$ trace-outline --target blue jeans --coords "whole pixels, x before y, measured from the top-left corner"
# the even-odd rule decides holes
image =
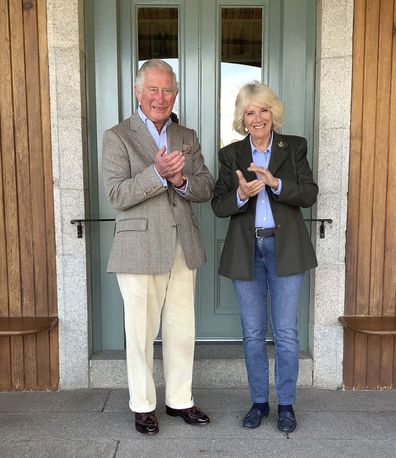
[[[252,402],[262,403],[268,401],[269,391],[269,367],[266,346],[267,314],[266,303],[267,289],[269,289],[271,322],[275,346],[275,384],[279,404],[284,405],[295,403],[299,359],[298,322],[300,295],[305,273],[286,276],[278,276],[276,272],[275,257],[275,237],[255,239],[254,279],[252,281],[232,280],[240,307],[245,359]]]

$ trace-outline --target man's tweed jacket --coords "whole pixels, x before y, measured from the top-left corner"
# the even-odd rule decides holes
[[[117,211],[113,242],[107,268],[108,272],[154,274],[169,272],[173,264],[177,235],[179,235],[188,268],[194,269],[202,265],[206,260],[197,219],[192,209],[191,202],[204,202],[211,199],[214,181],[205,164],[195,131],[171,122],[167,129],[167,151],[181,150],[183,145],[187,145],[183,175],[188,178],[189,186],[188,196],[182,196],[170,185],[164,188],[154,168],[154,159],[158,148],[141,118],[136,112],[128,119],[108,130],[104,133],[102,162],[105,193],[113,206]]]

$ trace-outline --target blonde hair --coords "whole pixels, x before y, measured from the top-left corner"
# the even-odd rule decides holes
[[[241,135],[246,135],[246,127],[244,121],[244,112],[247,106],[251,104],[267,108],[272,113],[273,121],[273,128],[275,131],[279,131],[283,124],[284,110],[284,106],[274,91],[268,86],[257,81],[245,84],[239,91],[235,103],[234,119],[233,124],[233,129]]]

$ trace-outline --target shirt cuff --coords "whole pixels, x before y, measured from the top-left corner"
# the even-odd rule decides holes
[[[158,172],[154,164],[154,169],[161,182],[163,186],[163,187],[167,188],[167,180],[162,177]]]
[[[272,193],[276,195],[280,195],[282,187],[282,183],[281,179],[278,178],[278,187],[275,191],[272,187],[271,189]]]
[[[238,191],[236,191],[237,200],[237,204],[238,208],[240,208],[244,206],[248,201],[250,199],[242,200],[241,200],[239,196]]]
[[[186,178],[186,182],[184,186],[180,188],[173,186],[176,191],[180,194],[184,196],[187,196],[188,194],[189,181],[187,177]]]

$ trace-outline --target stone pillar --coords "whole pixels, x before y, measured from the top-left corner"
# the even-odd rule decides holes
[[[87,172],[85,148],[85,112],[84,73],[85,63],[83,5],[83,0],[47,0],[48,42],[50,86],[52,150],[54,187],[56,240],[59,329],[60,389],[71,389],[88,387],[89,381],[88,371],[89,349],[87,284],[87,254],[86,237],[79,240],[76,236],[76,228],[70,224],[70,220],[76,218],[85,218],[87,189],[85,176]]]
[[[311,303],[310,349],[314,362],[313,385],[334,388],[342,386],[343,330],[337,319],[344,311],[345,273],[345,254],[349,153],[350,131],[352,49],[353,17],[353,0],[317,0],[317,38],[315,116],[315,150],[314,169],[319,187],[319,194],[315,217],[331,218],[334,222],[326,227],[326,238],[319,239],[319,224],[316,235],[316,249],[319,265],[312,274],[313,283]]]

